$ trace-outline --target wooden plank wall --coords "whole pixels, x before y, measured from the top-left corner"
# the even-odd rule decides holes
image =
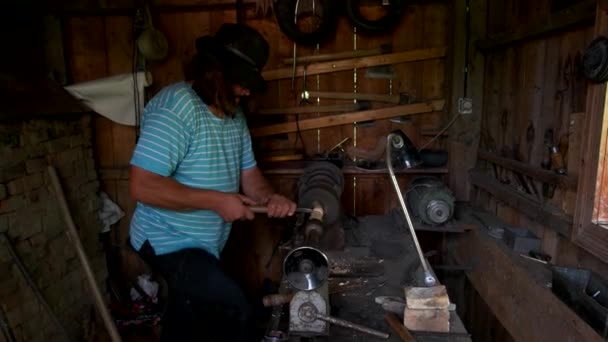
[[[132,17],[125,13],[88,11],[85,16],[76,12],[64,17],[65,48],[72,81],[79,82],[132,71],[133,38]],[[407,6],[401,22],[393,33],[373,36],[356,33],[345,16],[340,17],[336,36],[319,47],[297,46],[297,56],[373,48],[382,43],[392,43],[394,51],[400,51],[450,45],[448,40],[450,7],[449,2],[438,2]],[[225,22],[237,22],[235,7],[226,6],[218,10],[196,8],[197,1],[183,0],[163,0],[161,9],[152,9],[155,27],[167,36],[171,52],[166,60],[148,64],[154,79],[154,85],[148,89],[148,98],[164,86],[182,79],[182,66],[194,53],[194,39],[205,34],[213,33]],[[95,120],[96,158],[103,180],[103,190],[126,211],[127,215],[112,231],[112,243],[119,252],[116,260],[117,270],[131,280],[143,267],[137,257],[125,249],[129,222],[134,206],[128,195],[128,175],[126,171],[136,139],[136,128],[119,125],[99,116]],[[414,116],[403,124],[381,119],[370,126],[347,125],[285,135],[281,138],[265,138],[254,141],[256,151],[303,148],[308,157],[323,152],[348,136],[359,147],[373,149],[380,136],[394,129],[401,129],[420,147],[447,123],[448,113],[440,112]],[[310,90],[387,93],[408,93],[415,101],[446,98],[446,58],[395,65],[398,76],[394,81],[366,79],[365,70],[355,70],[307,77],[306,87]],[[256,289],[269,272],[276,275],[277,268],[269,270],[265,265],[280,232],[264,228],[236,227],[227,248],[228,252],[237,256],[227,258],[227,263],[242,266],[243,255],[249,254],[249,275],[241,275],[246,286]],[[343,201],[346,212],[353,215],[384,213],[396,206],[396,200],[386,174],[378,175],[347,175]],[[245,15],[245,23],[257,28],[268,40],[271,47],[270,56],[266,69],[286,67],[281,60],[292,56],[293,44],[279,29],[274,16],[256,17],[253,6],[248,6]],[[293,88],[290,79],[270,82],[268,93],[253,100],[256,106],[262,108],[291,107],[299,105],[299,94],[303,88],[302,78],[298,78]],[[270,178],[278,190],[293,197],[296,177],[276,174]],[[400,176],[400,182],[405,185],[414,175]],[[265,120],[257,117],[250,117],[250,126]],[[317,104],[325,105],[345,102],[322,100]],[[430,147],[444,147],[442,138]],[[367,8],[371,14],[375,8]],[[323,114],[307,114],[316,117]]]
[[[583,52],[592,39],[593,25],[591,21],[531,40],[525,40],[501,47],[486,54],[484,104],[480,150],[492,152],[501,156],[525,162],[540,169],[542,161],[548,157],[544,139],[548,130],[553,131],[553,141],[559,148],[564,158],[569,175],[577,176],[582,132],[581,128],[585,118],[586,81],[581,76],[580,63]],[[548,225],[536,221],[509,206],[485,191],[475,189],[474,198],[475,203],[494,213],[510,225],[529,229],[541,239],[543,251],[552,257],[552,262],[556,264],[589,268],[602,275],[608,276],[608,265],[572,243],[570,238],[560,235]],[[553,1],[546,0],[533,2],[516,0],[501,2],[488,2],[488,39],[513,31],[546,17],[551,14]],[[544,198],[544,202],[571,217],[575,209],[575,191],[558,188],[552,198]],[[478,160],[478,166],[486,169],[491,178],[497,176],[501,183],[521,188],[513,174],[498,167],[497,174],[489,164]]]

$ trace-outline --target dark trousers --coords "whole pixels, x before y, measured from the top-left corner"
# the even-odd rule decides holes
[[[138,253],[154,270],[162,275],[168,285],[168,301],[165,313],[162,319],[161,341],[178,341],[182,342],[195,341],[251,341],[254,333],[251,315],[252,309],[243,292],[236,283],[221,270],[218,259],[202,249],[185,249],[172,253],[160,255],[156,255],[152,247],[147,240]]]

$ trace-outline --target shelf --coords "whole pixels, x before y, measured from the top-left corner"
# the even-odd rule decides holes
[[[260,165],[265,175],[298,175],[303,174],[305,167],[313,162],[299,161],[295,161],[293,162],[278,162],[276,163]],[[449,170],[445,167],[420,167],[422,168],[404,169],[395,170],[395,175],[412,174],[447,174]],[[342,169],[343,175],[387,175],[389,174],[387,169],[366,169],[353,166],[346,166]]]

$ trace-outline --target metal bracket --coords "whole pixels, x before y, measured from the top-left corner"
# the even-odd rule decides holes
[[[458,113],[461,114],[472,114],[473,112],[473,99],[471,98],[459,98],[458,101]]]

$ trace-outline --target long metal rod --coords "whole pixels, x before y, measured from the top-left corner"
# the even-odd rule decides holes
[[[330,323],[344,327],[362,332],[374,336],[384,339],[388,339],[390,335],[387,333],[380,331],[361,325],[344,320],[329,316],[322,315],[317,313],[316,318]]]
[[[86,278],[93,296],[95,305],[99,312],[110,337],[110,341],[114,342],[118,342],[122,341],[121,337],[117,329],[114,321],[106,305],[98,285],[96,281],[88,258],[80,240],[76,226],[74,222],[58,176],[56,170],[53,166],[49,165],[48,170],[49,174],[59,205],[61,211],[67,226],[66,235],[76,250],[78,258],[81,263],[85,273]]]
[[[57,317],[37,286],[17,254],[15,249],[5,232],[0,235],[0,240],[4,240],[2,242],[6,247],[14,263],[20,271],[23,277],[27,284],[33,292],[37,299],[40,304],[49,315],[52,321],[56,327],[61,333],[66,341],[70,341],[69,335]]]
[[[423,254],[414,228],[402,194],[393,169],[391,152],[393,141],[397,142],[397,145],[403,145],[404,142],[401,136],[392,133],[387,136],[386,151],[386,162],[389,173],[403,211],[415,245],[421,263],[424,270],[424,282],[426,286],[433,286],[436,284],[436,280],[433,274],[428,267]]]

